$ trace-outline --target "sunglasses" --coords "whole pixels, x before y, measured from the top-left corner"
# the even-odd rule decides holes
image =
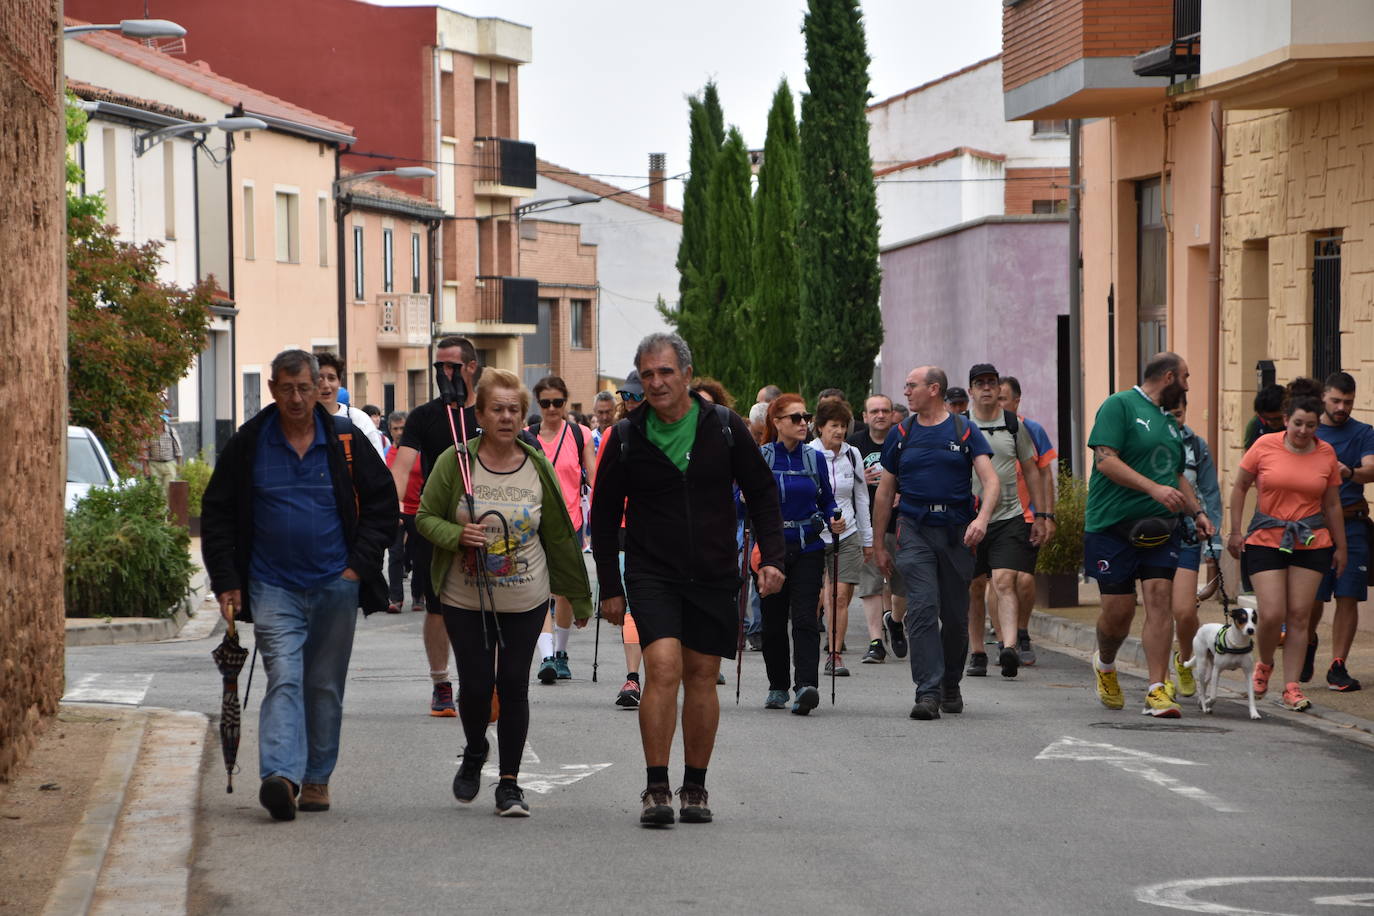
[[[566,402],[566,398],[555,398],[553,399],[541,399],[537,402],[541,408],[562,408]]]
[[[791,413],[793,414],[780,415],[778,419],[786,419],[790,420],[795,424],[809,423],[813,418],[813,414],[809,413]]]
[[[643,400],[644,396],[642,393],[638,394],[632,393],[625,391],[619,391],[618,393],[622,399],[622,400],[633,403],[637,403]]]

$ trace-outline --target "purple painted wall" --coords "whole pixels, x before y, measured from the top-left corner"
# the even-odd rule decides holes
[[[1017,376],[1023,388],[1022,414],[1042,423],[1062,455],[1058,433],[1056,316],[1068,312],[1068,227],[1063,217],[994,217],[881,252],[884,336],[881,379],[883,392],[904,403],[902,389],[907,373],[917,365],[934,364],[946,370],[952,386],[967,387],[967,370],[977,362],[992,362],[1003,375]]]

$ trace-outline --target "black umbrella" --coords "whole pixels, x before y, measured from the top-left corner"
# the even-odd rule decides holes
[[[238,693],[238,676],[249,654],[241,645],[236,631],[231,604],[227,631],[221,643],[211,654],[222,676],[223,692],[220,728],[222,749],[227,775],[227,793],[233,793],[232,778],[236,768],[236,759],[240,741],[241,723],[240,703]]]

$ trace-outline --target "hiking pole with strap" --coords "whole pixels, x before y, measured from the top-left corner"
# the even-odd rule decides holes
[[[831,574],[831,614],[829,639],[832,650],[828,658],[831,669],[831,694],[832,708],[835,704],[836,692],[836,673],[839,649],[842,642],[841,635],[838,631],[838,586],[839,550],[840,540],[839,535],[832,530],[831,536],[833,551]],[[837,508],[833,517],[836,521],[842,518],[842,511]]]
[[[597,675],[599,652],[599,629],[602,616],[599,605],[599,581],[595,596],[594,609],[595,622],[594,652],[592,682],[597,683]]]
[[[751,551],[749,527],[745,525],[743,532],[741,559],[741,581],[738,602],[737,657],[736,703],[740,704],[742,670],[742,663],[745,642],[744,629],[745,612],[749,597],[749,562]]]

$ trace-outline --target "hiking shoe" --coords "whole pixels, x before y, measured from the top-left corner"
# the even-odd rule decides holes
[[[849,669],[843,665],[841,657],[839,653],[831,653],[827,659],[824,670],[825,676],[846,677],[850,676]]]
[[[427,609],[423,599],[413,599],[411,609],[411,611],[416,613],[425,612]]]
[[[636,681],[627,679],[620,691],[615,702],[618,707],[629,709],[634,709],[639,706],[641,694],[641,685]]]
[[[1034,666],[1037,661],[1037,656],[1028,634],[1024,635],[1018,635],[1016,648],[1018,653],[1020,664],[1024,666]]]
[[[565,679],[571,679],[572,677],[568,661],[569,659],[567,652],[556,652],[553,661],[556,672],[556,678],[560,680]]]
[[[970,656],[965,675],[971,677],[986,677],[988,670],[988,655],[984,652],[974,652]]]
[[[934,720],[940,718],[940,698],[933,694],[929,694],[918,697],[909,714],[909,718],[919,720]]]
[[[434,685],[432,695],[430,713],[431,717],[457,717],[457,712],[455,706],[451,682],[445,681]]]
[[[867,651],[861,660],[861,664],[880,664],[885,663],[887,652],[881,640],[877,639],[870,641]]]
[[[1196,692],[1196,680],[1192,669],[1186,665],[1176,650],[1173,655],[1173,665],[1177,678],[1177,695],[1185,697],[1193,697]]]
[[[708,804],[708,792],[703,787],[689,784],[684,784],[677,792],[680,803],[678,819],[682,823],[709,823],[714,818]]]
[[[389,601],[386,612],[390,614],[398,614],[402,613],[402,603],[399,601]]]
[[[757,633],[752,634],[747,634],[746,639],[750,651],[762,651],[763,644],[762,635]]]
[[[641,794],[642,809],[640,819],[640,824],[646,826],[671,826],[675,821],[675,815],[672,806],[672,792],[668,784],[651,784]]]
[[[259,795],[260,804],[267,810],[273,819],[280,821],[290,821],[295,819],[297,807],[295,786],[284,777],[275,775],[262,779]]]
[[[490,746],[488,742],[479,752],[467,747],[460,756],[461,762],[453,781],[452,788],[454,796],[461,803],[471,803],[480,791],[480,783],[481,771],[488,757]]]
[[[514,779],[502,779],[498,782],[495,792],[495,812],[498,816],[509,817],[529,817],[529,805],[524,799],[524,793]]]
[[[819,705],[820,695],[817,687],[808,685],[800,688],[796,691],[794,700],[791,710],[792,714],[804,716]]]
[[[1096,688],[1100,702],[1109,709],[1122,709],[1124,705],[1124,697],[1120,688],[1115,670],[1109,671],[1099,670],[1097,657],[1094,653],[1093,662],[1093,669],[1096,676]]]
[[[718,686],[725,685],[727,682],[726,678],[723,672],[718,672],[716,680],[716,685]]]
[[[1001,671],[1001,675],[1005,678],[1016,678],[1020,663],[1019,654],[1016,648],[1009,646],[1002,646],[999,651],[998,663]]]
[[[1160,718],[1181,718],[1181,709],[1178,705],[1163,687],[1157,687],[1147,693],[1145,701],[1144,714]]]
[[[1286,685],[1280,698],[1276,699],[1276,703],[1283,708],[1293,711],[1305,711],[1311,707],[1311,702],[1304,695],[1298,683],[1291,682]]]
[[[537,672],[537,677],[540,682],[545,685],[550,685],[554,683],[558,677],[558,671],[555,662],[555,656],[549,656],[543,658],[540,666]]]
[[[1318,644],[1318,640],[1314,639],[1309,642],[1305,652],[1304,661],[1299,677],[1299,683],[1309,683],[1312,679],[1314,675],[1315,657]]]
[[[1334,659],[1326,675],[1329,690],[1345,692],[1357,691],[1361,689],[1361,685],[1359,681],[1349,675],[1344,659]]]
[[[309,783],[302,783],[297,807],[300,812],[321,812],[330,810],[330,798],[327,784]]]
[[[908,647],[906,635],[904,631],[904,621],[895,621],[889,610],[883,614],[883,623],[893,655],[899,659],[907,657]]]
[[[769,690],[764,705],[764,709],[783,709],[787,704],[788,698],[788,694],[786,690]]]
[[[964,703],[959,685],[941,687],[940,710],[945,713],[956,714],[962,713],[964,709]]]
[[[1163,683],[1163,689],[1171,701],[1172,700],[1176,700],[1178,696],[1178,689],[1172,680],[1166,679]]]
[[[1253,673],[1253,685],[1256,698],[1262,698],[1266,695],[1270,678],[1273,671],[1273,665],[1264,663],[1256,660]]]

